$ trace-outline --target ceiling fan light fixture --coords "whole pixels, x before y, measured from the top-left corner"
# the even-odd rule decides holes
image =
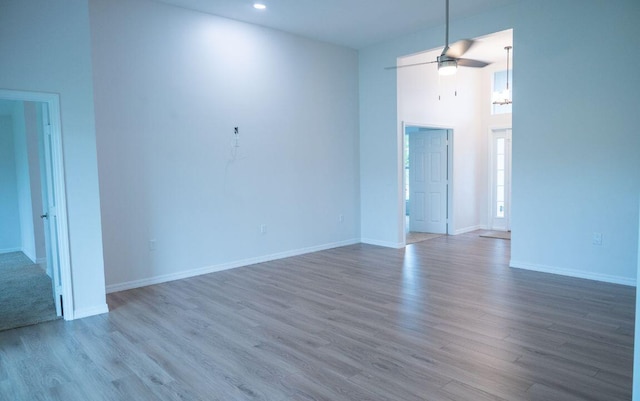
[[[448,76],[456,74],[457,68],[457,62],[454,58],[450,60],[446,60],[438,61],[438,71],[439,75],[444,76]]]

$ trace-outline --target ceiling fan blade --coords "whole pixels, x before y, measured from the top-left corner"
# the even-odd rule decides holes
[[[397,66],[385,67],[385,70],[390,70],[403,68],[408,67],[418,66],[423,65],[437,63],[437,61],[431,61],[429,62],[425,62],[410,64]]]
[[[443,54],[449,57],[455,58],[459,58],[471,48],[475,42],[469,39],[464,39],[456,42],[452,44],[447,48],[443,49]]]
[[[490,64],[486,62],[477,60],[460,58],[461,59],[457,59],[457,62],[458,66],[470,67],[475,68],[481,68],[485,67]]]

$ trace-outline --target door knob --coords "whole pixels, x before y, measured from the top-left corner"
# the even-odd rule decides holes
[[[48,218],[48,213],[46,213],[42,215],[39,217],[42,219]]]

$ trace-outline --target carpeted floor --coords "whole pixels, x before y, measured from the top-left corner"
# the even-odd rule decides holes
[[[494,238],[507,240],[511,240],[511,231],[487,231],[481,234],[480,233],[480,237],[490,238]]]
[[[57,319],[53,297],[51,280],[41,268],[35,264],[21,252],[0,254],[0,331]]]

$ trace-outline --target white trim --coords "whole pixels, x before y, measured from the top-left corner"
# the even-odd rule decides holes
[[[37,259],[34,255],[29,252],[23,247],[21,250],[21,251],[32,263],[37,264]]]
[[[458,235],[467,233],[472,232],[478,230],[488,230],[487,226],[485,225],[477,225],[475,226],[471,226],[463,228],[457,229],[455,230],[453,235]]]
[[[69,235],[66,199],[66,189],[62,141],[61,114],[58,94],[53,97],[48,103],[48,113],[51,138],[52,155],[53,159],[52,163],[53,167],[54,181],[56,200],[56,223],[57,231],[59,268],[61,277],[62,294],[64,301],[65,309],[64,320],[73,320],[75,317],[75,305],[73,299]]]
[[[629,286],[636,286],[636,279],[618,276],[614,276],[605,274],[589,272],[566,268],[543,265],[527,263],[518,261],[511,260],[509,266],[513,268],[560,275],[604,282]]]
[[[106,303],[100,306],[89,308],[85,308],[75,311],[74,315],[74,319],[79,319],[97,315],[98,315],[110,312],[108,306]],[[66,317],[66,312],[65,315]]]
[[[383,241],[372,239],[362,238],[360,242],[364,244],[372,245],[390,248],[399,249],[406,247],[404,242],[398,242],[396,243],[388,241]]]
[[[48,102],[52,100],[52,98],[58,98],[58,94],[52,93],[35,92],[27,91],[21,91],[4,89],[0,89],[0,100],[18,101],[43,102]]]
[[[21,252],[22,250],[22,248],[20,247],[15,247],[17,248],[12,248],[0,249],[0,254],[16,252]]]
[[[240,260],[226,263],[187,270],[180,272],[120,283],[108,285],[106,287],[106,292],[111,293],[163,283],[197,276],[251,265],[319,251],[346,246],[352,245],[360,243],[360,239],[353,239],[331,243],[305,248],[282,252],[274,254]]]
[[[398,223],[396,229],[397,238],[399,242],[393,245],[383,245],[384,241],[370,240],[363,240],[361,241],[368,244],[395,248],[395,245],[406,242],[406,234],[407,230],[406,223],[406,196],[405,191],[406,187],[405,176],[406,178],[405,163],[405,150],[406,130],[407,126],[405,122],[401,122],[398,133],[396,138],[398,163],[396,172],[399,186],[396,194],[399,207],[396,208],[396,212],[398,216]]]
[[[421,123],[410,122],[408,121],[403,121],[402,124],[403,124],[403,128],[407,127],[408,126],[422,128],[430,129],[443,130],[453,130],[452,126],[447,126],[435,124]],[[403,135],[404,133],[404,129],[403,130]]]
[[[59,94],[0,89],[0,100],[26,101],[46,103],[48,108],[49,123],[51,132],[51,143],[53,156],[54,182],[56,198],[58,250],[59,267],[62,284],[62,294],[64,301],[64,320],[73,320],[75,316],[73,294],[73,287],[71,271],[70,249],[66,197],[66,191],[64,165],[62,141],[62,132],[60,102]]]
[[[634,353],[632,375],[632,400],[636,401],[640,400],[640,286],[636,286],[636,293],[635,312]],[[638,240],[636,277],[640,277],[640,217],[639,219]]]

